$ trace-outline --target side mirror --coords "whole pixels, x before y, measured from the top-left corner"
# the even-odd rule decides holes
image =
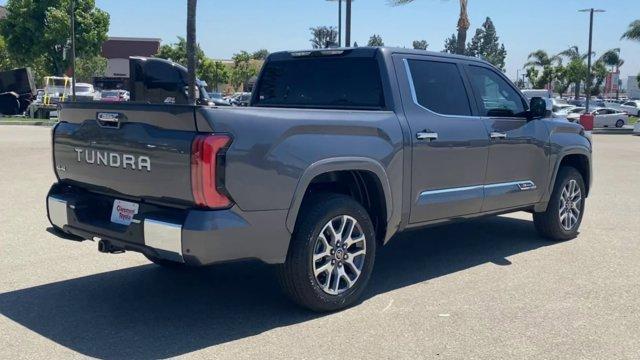
[[[529,118],[532,119],[536,119],[545,117],[547,105],[545,100],[540,97],[534,97],[530,99],[529,114]]]

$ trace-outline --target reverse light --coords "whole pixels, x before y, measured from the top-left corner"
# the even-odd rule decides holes
[[[229,207],[232,203],[227,195],[224,186],[224,170],[225,154],[228,147],[231,142],[231,137],[224,134],[209,134],[205,135],[197,135],[192,142],[191,163],[191,175],[192,191],[195,203],[199,206],[210,208],[224,208]]]

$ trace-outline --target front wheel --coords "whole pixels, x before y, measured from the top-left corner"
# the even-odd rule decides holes
[[[620,120],[617,121],[615,125],[617,129],[618,128],[622,128],[624,125],[624,121],[620,119]]]
[[[342,195],[329,194],[312,198],[305,202],[294,232],[285,264],[281,265],[278,272],[280,283],[285,293],[296,303],[314,311],[333,311],[349,307],[358,301],[367,285],[373,269],[376,250],[376,244],[374,228],[366,210],[352,198]]]
[[[584,213],[586,192],[583,177],[574,167],[563,167],[559,170],[553,192],[545,212],[538,213],[534,213],[534,224],[539,234],[551,240],[561,241],[570,239],[576,237]]]

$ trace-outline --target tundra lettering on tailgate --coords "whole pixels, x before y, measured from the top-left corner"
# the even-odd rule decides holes
[[[150,158],[147,156],[137,156],[129,154],[123,154],[107,151],[100,151],[91,149],[73,148],[77,154],[77,162],[84,162],[101,166],[120,167],[124,169],[142,170],[143,168],[150,172],[151,168]]]

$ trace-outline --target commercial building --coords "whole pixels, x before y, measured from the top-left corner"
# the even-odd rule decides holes
[[[627,82],[627,96],[632,99],[640,99],[640,87],[638,83],[638,79],[637,76],[629,76]]]

